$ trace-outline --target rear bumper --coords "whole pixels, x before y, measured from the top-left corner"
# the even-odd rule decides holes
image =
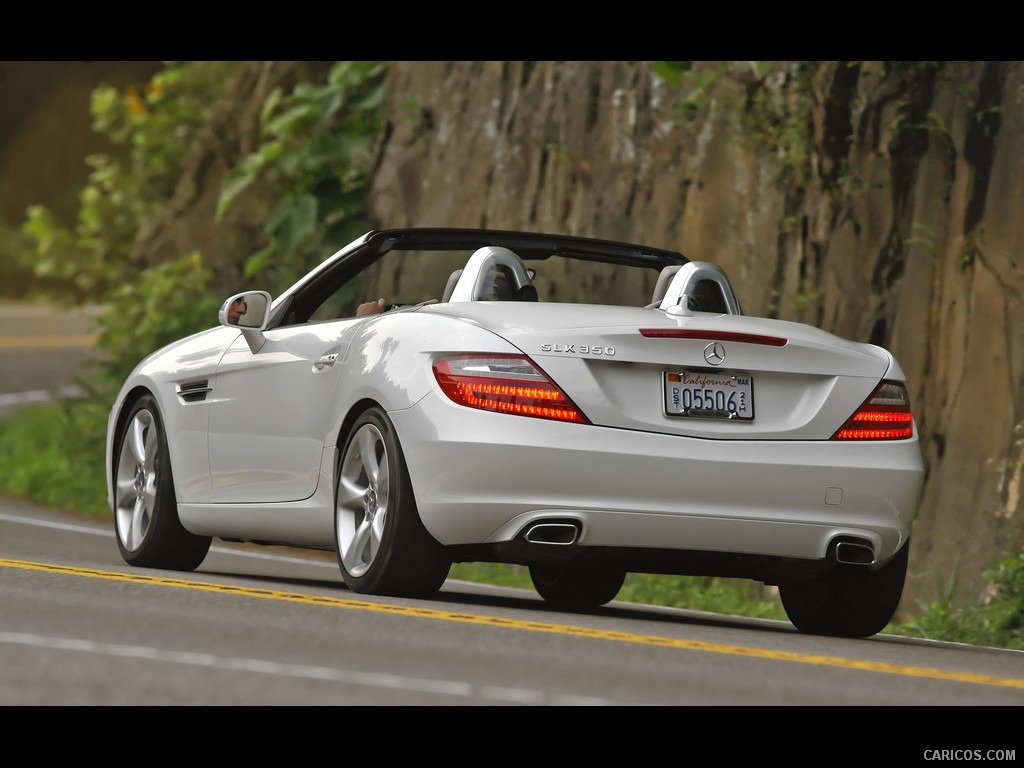
[[[683,550],[823,560],[831,542],[842,536],[870,542],[876,561],[885,561],[907,541],[919,500],[924,471],[917,436],[907,441],[849,443],[794,441],[734,441],[708,440],[555,422],[479,411],[458,406],[433,392],[412,408],[392,413],[410,472],[421,517],[428,531],[444,545],[491,544],[515,540],[534,523],[550,519],[578,521],[580,532],[574,546]]]

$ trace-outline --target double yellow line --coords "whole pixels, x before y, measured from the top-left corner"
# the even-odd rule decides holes
[[[364,599],[311,594],[165,577],[143,573],[127,573],[6,559],[0,558],[0,568],[14,568],[167,587],[180,588],[344,609],[357,610],[497,627],[514,630],[550,633],[676,649],[841,668],[911,677],[1020,689],[1024,689],[1024,678],[1015,678],[945,669],[821,655],[616,631],[530,620],[520,620],[462,612],[381,603]]]
[[[98,335],[51,336],[7,337],[0,337],[0,347],[5,348],[26,347],[93,346],[98,339]]]

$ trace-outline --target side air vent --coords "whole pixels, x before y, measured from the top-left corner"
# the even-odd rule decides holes
[[[177,394],[184,403],[200,402],[206,400],[206,394],[213,390],[208,384],[208,380],[202,380],[178,386]]]

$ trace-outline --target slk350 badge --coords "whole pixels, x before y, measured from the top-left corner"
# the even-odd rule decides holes
[[[585,344],[577,344],[569,343],[565,344],[553,343],[542,343],[540,348],[542,352],[549,352],[569,354],[595,355],[602,356],[615,356],[615,348],[610,346],[605,346]]]

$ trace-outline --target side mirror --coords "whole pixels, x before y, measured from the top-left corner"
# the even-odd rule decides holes
[[[270,294],[264,291],[249,291],[231,296],[223,303],[219,311],[219,323],[224,326],[235,327],[245,330],[263,331],[266,327],[270,316],[271,298]]]

